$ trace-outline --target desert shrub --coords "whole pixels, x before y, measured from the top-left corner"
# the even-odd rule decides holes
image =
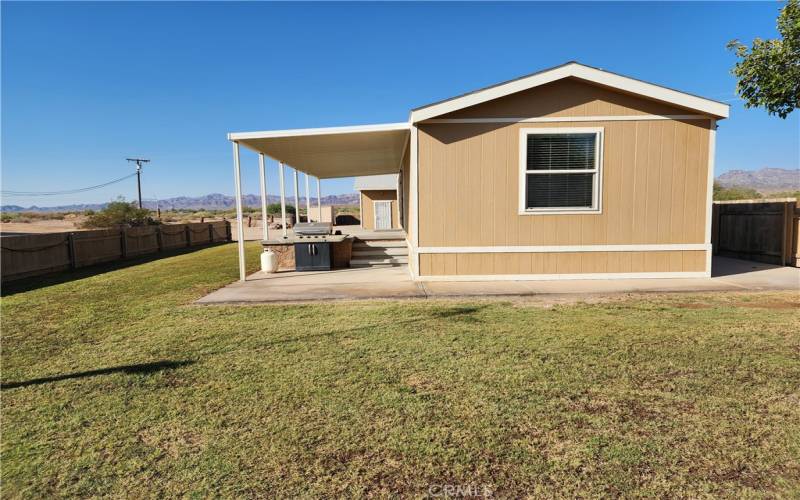
[[[267,210],[268,214],[279,215],[281,214],[281,207],[280,203],[273,203],[268,205]],[[286,204],[286,210],[287,214],[295,215],[296,213],[295,206]]]
[[[148,209],[139,209],[131,203],[121,200],[110,203],[102,210],[88,217],[83,226],[89,228],[100,228],[124,226],[142,226],[159,224],[159,222],[152,218]]]
[[[800,199],[800,190],[796,190],[798,191],[787,191],[774,193],[769,195],[770,198],[796,198]]]
[[[38,220],[43,220],[50,219],[49,214],[34,212],[4,212],[0,218],[2,222],[29,223]]]
[[[764,198],[759,192],[752,188],[736,187],[724,187],[715,182],[713,186],[713,199],[717,201],[734,200],[759,199]]]

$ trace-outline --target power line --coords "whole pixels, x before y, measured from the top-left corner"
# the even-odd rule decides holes
[[[137,175],[139,174],[135,172],[120,178],[98,185],[75,189],[70,190],[42,192],[4,190],[0,190],[0,194],[7,196],[49,196],[81,193],[105,187],[122,181]]]

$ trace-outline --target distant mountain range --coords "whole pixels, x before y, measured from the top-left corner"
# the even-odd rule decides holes
[[[220,210],[229,209],[235,206],[235,197],[216,193],[195,197],[178,197],[159,200],[158,204],[161,210],[183,209],[201,210],[199,209]],[[24,207],[17,205],[2,205],[0,210],[4,212],[69,212],[91,210],[99,210],[105,207],[106,203],[97,204],[79,204],[45,207],[34,206]],[[346,194],[322,196],[322,205],[346,206],[359,205],[358,193],[348,193]],[[243,195],[243,205],[251,207],[259,207],[261,203],[260,195]],[[279,203],[281,198],[277,195],[268,195],[268,203]],[[156,201],[145,200],[143,203],[146,208],[156,209]],[[287,205],[294,205],[294,196],[290,196],[286,198]],[[305,197],[300,197],[301,207],[306,205]],[[311,197],[312,205],[316,203],[316,198]]]
[[[800,190],[800,169],[762,168],[761,169],[749,171],[741,170],[732,170],[724,173],[717,178],[717,182],[725,187],[740,187],[751,188],[764,194],[789,191],[795,191]]]

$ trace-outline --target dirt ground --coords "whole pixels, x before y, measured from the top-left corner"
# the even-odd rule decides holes
[[[52,219],[40,220],[36,220],[29,222],[8,222],[0,223],[0,233],[7,235],[18,234],[36,234],[66,232],[77,231],[84,231],[89,229],[80,227],[86,217],[76,217],[62,220]],[[256,234],[260,234],[260,221],[254,221],[252,225],[259,227],[246,228],[246,239],[260,239]],[[210,222],[222,219],[214,218],[215,219],[208,218],[204,222]],[[200,222],[200,219],[192,219],[188,222]],[[167,222],[165,224],[176,224],[179,222]],[[253,237],[249,238],[252,232]]]
[[[18,222],[9,222],[0,224],[0,233],[7,234],[31,234],[52,233],[85,230],[78,227],[79,221],[75,220],[40,220],[22,223]]]

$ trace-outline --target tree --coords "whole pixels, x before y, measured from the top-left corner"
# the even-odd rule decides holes
[[[800,4],[798,0],[789,0],[778,16],[777,27],[782,39],[770,40],[755,39],[750,50],[736,39],[728,43],[728,49],[734,51],[739,60],[731,72],[738,78],[737,91],[744,101],[746,107],[763,107],[771,114],[775,114],[785,119],[798,105],[800,98]]]
[[[267,210],[269,214],[281,214],[281,207],[280,203],[273,203],[268,205]],[[286,210],[287,214],[296,215],[294,206],[286,204]]]
[[[123,199],[116,200],[118,201],[111,202],[102,210],[96,213],[91,214],[84,223],[84,227],[99,228],[126,226],[135,226],[154,225],[159,223],[151,217],[149,209],[140,209],[131,203],[127,202]]]

